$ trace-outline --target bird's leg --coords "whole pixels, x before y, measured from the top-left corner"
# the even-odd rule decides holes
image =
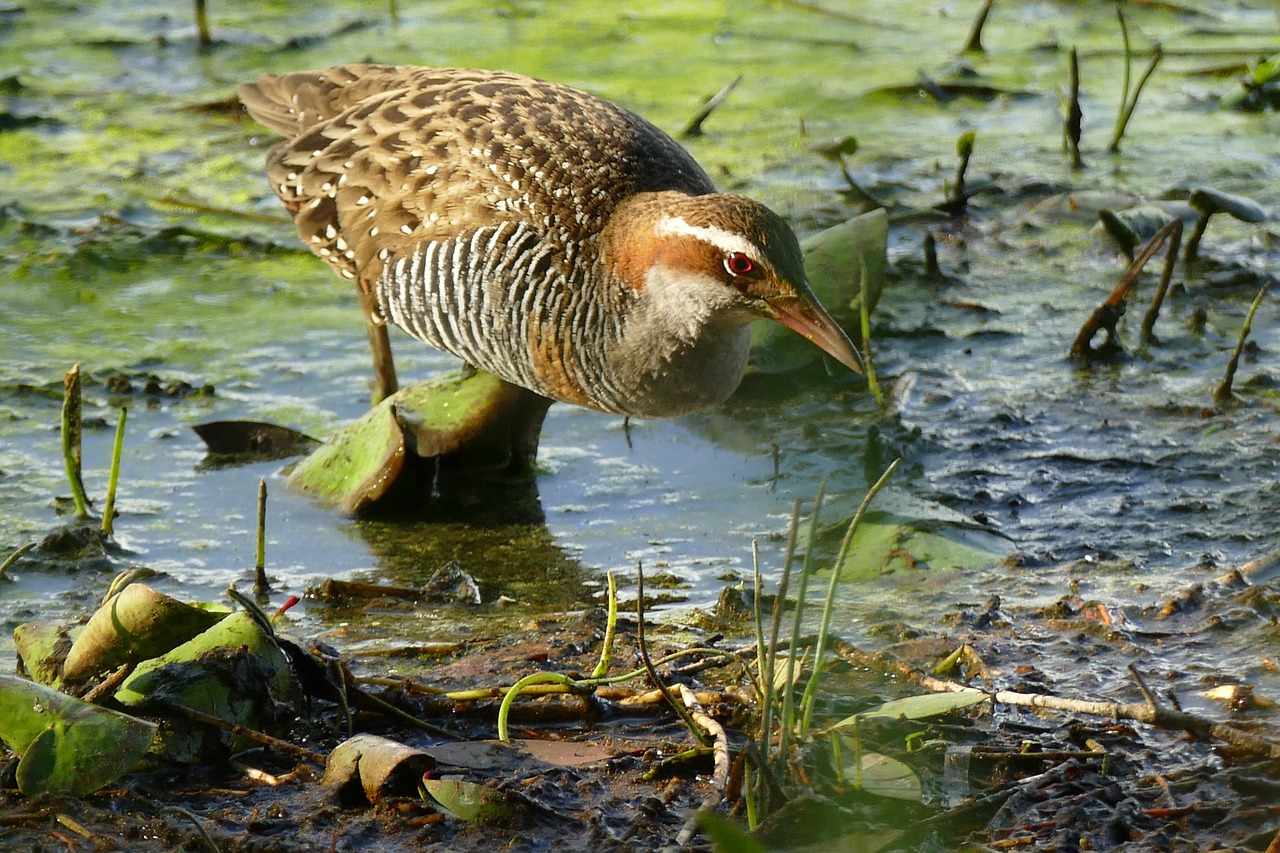
[[[398,383],[386,325],[381,323],[367,322],[367,330],[373,358],[374,382],[372,401],[375,404],[398,391]]]
[[[372,355],[374,378],[372,396],[372,403],[376,404],[398,391],[398,383],[386,323],[377,311],[372,293],[364,287],[357,287],[358,292],[366,323],[366,329]]]
[[[510,457],[506,472],[513,475],[528,476],[533,473],[542,426],[547,412],[553,400],[523,389],[519,389],[522,394],[511,436]]]

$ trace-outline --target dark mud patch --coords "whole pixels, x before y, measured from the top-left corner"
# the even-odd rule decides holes
[[[589,673],[599,656],[605,618],[590,611],[535,620],[495,638],[475,636],[434,649],[388,647],[347,664],[362,690],[431,726],[430,730],[360,700],[352,701],[354,730],[398,741],[429,756],[431,777],[474,783],[498,794],[505,810],[487,822],[465,823],[402,786],[371,803],[349,786],[333,789],[321,783],[324,768],[280,751],[256,749],[196,768],[154,761],[87,798],[21,797],[13,788],[13,758],[0,778],[0,820],[6,849],[43,850],[328,850],[666,850],[712,792],[710,756],[669,760],[698,745],[643,678],[589,693],[519,698],[513,706],[513,736],[544,749],[511,749],[495,744],[498,697],[460,699],[451,692],[511,683],[533,672]],[[791,778],[758,833],[766,847],[792,849],[857,836],[872,850],[1002,849],[1147,850],[1269,850],[1280,829],[1280,752],[1269,755],[1215,738],[1104,715],[1055,711],[998,701],[982,710],[929,721],[867,719],[859,729],[864,748],[896,756],[919,774],[925,792],[921,802],[905,803],[871,796],[833,778],[822,736],[800,747]],[[1122,703],[1148,700],[1251,732],[1263,745],[1280,742],[1245,695],[1226,700],[1209,673],[1150,671],[1151,650],[1162,644],[1229,641],[1231,622],[1273,618],[1280,605],[1275,580],[1255,585],[1224,578],[1162,605],[1122,614],[1069,594],[1053,606],[1026,610],[994,601],[956,609],[942,633],[924,634],[888,622],[878,627],[885,648],[872,654],[837,641],[818,708],[829,721],[935,684],[938,661],[951,657],[949,677],[1006,696],[1016,692]],[[736,754],[756,737],[757,709],[744,666],[754,662],[754,644],[719,640],[700,631],[665,627],[649,631],[652,655],[718,644],[736,657],[695,656],[661,669],[665,681],[686,683],[701,695],[707,712],[726,726]],[[331,702],[319,700],[275,735],[324,755],[347,738],[346,716]],[[611,672],[640,668],[633,622],[621,620]],[[744,821],[734,782],[718,810]],[[702,835],[684,849],[711,849]]]

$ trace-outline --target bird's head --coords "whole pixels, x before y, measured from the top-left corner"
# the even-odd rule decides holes
[[[626,284],[664,302],[673,323],[687,323],[690,328],[709,323],[741,325],[760,318],[776,321],[799,333],[855,372],[862,373],[860,360],[849,338],[820,303],[807,285],[800,246],[790,227],[772,210],[748,198],[731,194],[688,195],[672,192],[640,194],[620,209],[626,236],[606,235],[606,251]]]

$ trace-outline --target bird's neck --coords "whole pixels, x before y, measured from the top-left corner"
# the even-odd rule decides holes
[[[644,286],[630,292],[625,322],[621,325],[619,337],[608,355],[611,371],[631,401],[632,408],[655,417],[668,417],[704,409],[722,402],[737,388],[746,365],[750,343],[749,316],[725,310],[682,285],[679,280],[668,280],[662,267],[651,268]]]

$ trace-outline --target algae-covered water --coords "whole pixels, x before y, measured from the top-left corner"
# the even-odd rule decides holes
[[[57,427],[62,373],[76,362],[86,374],[86,483],[100,500],[119,407],[130,407],[116,535],[126,552],[53,571],[20,561],[0,585],[0,657],[11,658],[7,629],[31,617],[81,612],[123,565],[145,565],[185,597],[212,597],[252,576],[257,480],[269,482],[267,564],[283,594],[334,576],[416,584],[450,558],[478,577],[490,601],[501,594],[536,608],[575,607],[597,596],[603,570],[630,573],[638,560],[668,581],[664,594],[700,607],[750,571],[753,539],[767,579],[777,578],[790,506],[828,480],[830,522],[849,517],[867,484],[895,457],[905,460],[889,491],[959,513],[1007,539],[1016,557],[947,568],[918,560],[846,585],[837,630],[856,638],[882,624],[927,625],[994,592],[1015,606],[1039,607],[1071,593],[1137,611],[1275,547],[1278,513],[1275,383],[1278,321],[1271,296],[1258,309],[1232,406],[1212,398],[1251,301],[1280,265],[1275,217],[1253,225],[1215,217],[1195,267],[1180,266],[1152,347],[1139,347],[1136,326],[1155,279],[1146,276],[1122,334],[1126,355],[1087,367],[1066,357],[1076,330],[1124,271],[1124,258],[1093,232],[1096,208],[1185,198],[1198,185],[1251,197],[1270,212],[1280,209],[1280,116],[1223,107],[1251,65],[1280,51],[1280,18],[1269,0],[1232,3],[1126,8],[1137,79],[1156,41],[1166,54],[1140,99],[1118,155],[1106,151],[1119,103],[1124,58],[1113,3],[997,3],[980,53],[960,53],[977,3],[890,4],[758,2],[402,4],[394,22],[385,6],[343,2],[210,4],[216,45],[200,50],[186,8],[166,3],[0,3],[0,555],[63,524],[53,500],[66,492]],[[686,144],[721,187],[760,197],[808,234],[860,213],[864,204],[817,144],[855,135],[850,174],[890,210],[889,279],[872,325],[876,363],[891,400],[882,411],[859,380],[837,372],[751,378],[740,396],[716,412],[669,422],[632,422],[564,406],[553,407],[543,435],[535,505],[432,508],[418,517],[357,521],[315,506],[283,488],[281,462],[212,467],[191,424],[228,419],[271,421],[323,437],[367,409],[370,365],[353,292],[301,248],[261,173],[270,138],[230,101],[234,85],[261,73],[363,61],[507,68],[591,89],[678,133],[707,98],[741,74],[742,81]],[[1264,661],[1276,630],[1259,614],[1221,643],[1151,649],[1152,662],[1167,669],[1225,673],[1280,693]],[[449,633],[449,622],[420,614],[345,624],[314,606],[301,627],[371,641]],[[1081,54],[1085,169],[1072,169],[1061,140],[1069,48]],[[970,215],[952,221],[933,210],[954,180],[956,137],[976,130]],[[402,378],[448,371],[454,362],[401,336],[394,341]],[[922,273],[925,232],[936,237],[943,282]],[[120,374],[133,390],[107,387]]]

